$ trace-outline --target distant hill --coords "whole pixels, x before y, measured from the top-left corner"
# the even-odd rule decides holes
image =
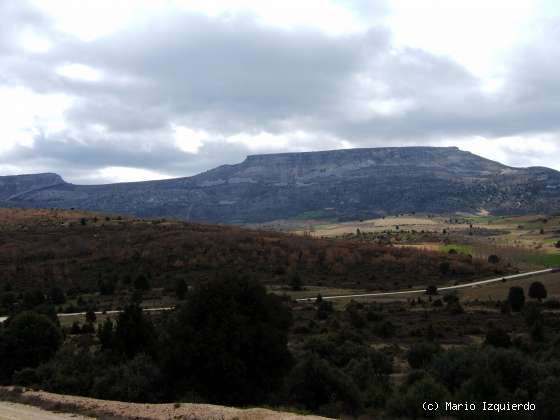
[[[560,172],[544,167],[513,168],[452,147],[402,147],[337,150],[331,151],[258,155],[249,156],[240,164],[222,166],[192,177],[156,181],[90,186],[74,185],[63,181],[57,174],[46,174],[0,177],[0,207],[69,208],[127,214],[143,217],[171,217],[193,221],[228,223],[247,223],[299,217],[357,219],[388,214],[417,212],[438,213],[467,212],[475,213],[484,210],[497,214],[549,213],[560,211]]]

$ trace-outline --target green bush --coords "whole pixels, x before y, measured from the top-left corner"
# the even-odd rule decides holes
[[[412,345],[407,354],[407,360],[409,364],[412,369],[419,369],[424,367],[430,363],[434,356],[436,354],[441,351],[441,347],[437,344],[432,342],[420,342]]]
[[[291,372],[286,381],[287,391],[287,397],[290,403],[306,409],[320,412],[333,416],[355,413],[361,406],[360,391],[348,376],[342,371],[331,365],[325,360],[313,353],[309,353]]]
[[[8,320],[8,324],[4,333],[0,335],[0,379],[3,381],[9,380],[14,372],[27,367],[33,368],[50,359],[56,352],[62,342],[62,334],[59,327],[46,316],[31,312],[22,312],[12,319]]]
[[[164,372],[172,391],[179,392],[193,391],[209,401],[224,404],[253,404],[263,401],[281,386],[282,381],[292,362],[287,346],[288,332],[292,322],[291,314],[278,297],[267,293],[264,287],[256,281],[244,278],[232,277],[214,280],[201,285],[188,294],[185,302],[165,327],[162,346]]]
[[[450,397],[449,393],[445,387],[434,380],[434,378],[428,376],[419,380],[410,386],[396,393],[387,403],[387,410],[392,416],[416,419],[421,418],[434,418],[439,416],[439,411],[424,411],[423,406],[423,402],[437,402],[441,407],[445,401],[449,401]]]

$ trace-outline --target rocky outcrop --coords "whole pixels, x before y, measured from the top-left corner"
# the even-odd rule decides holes
[[[229,223],[260,222],[301,216],[322,218],[357,219],[395,213],[414,212],[442,213],[487,211],[499,214],[545,213],[560,211],[560,173],[549,168],[512,168],[456,148],[405,147],[338,150],[319,152],[274,154],[248,156],[244,162],[234,165],[225,165],[192,177],[158,181],[92,186],[81,186],[65,183],[56,174],[37,175],[37,183],[30,182],[30,176],[14,177],[0,177],[0,198],[5,206],[73,208],[130,214],[145,217],[172,217],[190,220]]]

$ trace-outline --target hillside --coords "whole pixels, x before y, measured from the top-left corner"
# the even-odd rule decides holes
[[[371,241],[320,239],[279,233],[250,230],[232,226],[205,225],[174,221],[145,221],[74,212],[61,211],[13,210],[0,210],[0,268],[3,274],[3,287],[6,292],[38,289],[47,292],[56,286],[61,288],[70,296],[98,292],[115,296],[113,306],[131,290],[138,277],[145,277],[160,297],[166,290],[174,297],[173,289],[177,279],[183,279],[191,285],[225,273],[251,276],[271,287],[284,287],[288,290],[295,276],[301,277],[306,285],[369,290],[385,290],[433,283],[438,284],[484,277],[512,270],[504,265],[493,265],[465,255],[451,255],[434,252],[385,246]],[[2,299],[5,307],[10,300]]]
[[[512,168],[455,148],[416,147],[339,150],[319,152],[254,155],[237,165],[225,165],[192,177],[157,181],[91,186],[73,185],[52,174],[0,177],[0,205],[4,207],[73,208],[148,217],[170,217],[192,221],[228,223],[245,223],[304,217],[352,220],[405,212],[445,213],[462,212],[476,213],[482,210],[497,214],[550,213],[560,211],[560,173],[547,168]]]

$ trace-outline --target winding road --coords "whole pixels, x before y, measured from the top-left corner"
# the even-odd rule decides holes
[[[550,268],[541,270],[534,271],[482,280],[450,286],[439,287],[437,291],[446,291],[479,286],[508,280],[528,277],[548,273],[560,271],[558,268]],[[393,291],[344,295],[322,296],[324,300],[346,299],[370,297],[384,297],[400,295],[421,294],[426,292],[425,288],[420,289],[413,289]],[[157,308],[145,308],[144,312],[157,312],[171,310],[175,307],[159,307]],[[77,316],[83,316],[87,312],[78,312],[74,313],[59,313],[58,318]],[[95,312],[96,315],[107,314],[119,314],[123,310],[109,310],[111,311]],[[299,302],[306,302],[315,301],[316,297],[294,299]],[[0,317],[0,323],[5,321],[8,317]]]
[[[542,274],[554,272],[559,269],[550,268],[541,270],[505,276],[489,279],[476,281],[450,286],[438,287],[437,291],[445,291],[473,287],[499,282],[506,280],[522,278]],[[412,289],[395,291],[383,292],[344,295],[326,296],[322,296],[322,299],[328,300],[368,297],[382,297],[400,295],[425,293],[427,289],[423,288],[421,289]],[[317,298],[314,297],[310,298],[301,298],[295,300],[297,301],[304,302],[309,301],[313,301]]]

